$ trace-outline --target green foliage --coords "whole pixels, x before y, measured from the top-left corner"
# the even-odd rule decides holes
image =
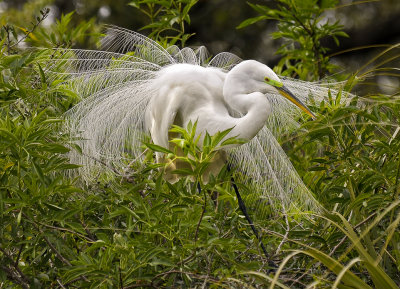
[[[338,104],[339,94],[336,99],[331,99],[330,103],[322,103],[319,108],[321,116],[316,121],[305,124],[305,130],[289,137],[296,138],[296,143],[291,151],[296,164],[304,173],[306,181],[315,191],[319,191],[328,203],[341,203],[346,214],[355,209],[365,211],[365,218],[378,207],[396,198],[398,187],[399,140],[398,130],[396,124],[400,116],[398,112],[400,103],[398,99],[382,96],[378,98],[360,99],[354,98],[350,104]],[[301,159],[301,164],[297,162],[296,153],[307,157]],[[370,202],[367,206],[364,202]]]
[[[353,227],[342,215],[337,212],[329,218],[320,216],[325,219],[337,229],[339,229],[344,235],[341,242],[345,241],[349,244],[346,250],[338,259],[332,257],[334,250],[329,254],[308,245],[291,239],[292,242],[297,243],[307,249],[296,250],[286,257],[279,268],[271,285],[271,288],[288,261],[296,255],[301,254],[310,256],[317,261],[321,263],[329,269],[320,279],[313,282],[313,286],[322,285],[326,282],[326,277],[331,270],[337,276],[333,283],[332,288],[354,288],[365,289],[372,288],[369,284],[371,280],[375,288],[383,289],[386,288],[399,288],[394,281],[384,270],[380,264],[381,256],[376,257],[376,252],[371,250],[368,237],[370,233],[390,212],[399,207],[400,201],[396,201],[377,216],[372,223],[359,234],[357,234]],[[385,238],[385,245],[391,242],[395,228],[398,224],[400,220],[400,215],[398,215],[395,221],[383,232],[381,237]],[[354,266],[358,270],[368,272],[371,279],[362,280],[349,270]],[[347,263],[346,267],[340,263],[345,260]],[[387,248],[383,247],[381,253]],[[357,257],[352,257],[352,255],[357,255]]]
[[[325,227],[318,235],[324,240],[319,249],[311,254],[308,247],[307,254],[328,266],[325,262],[339,264],[343,261],[349,262],[349,267],[337,265],[335,273],[346,272],[351,268],[362,272],[365,268],[371,276],[365,279],[375,284],[375,288],[393,288],[393,281],[398,277],[399,260],[391,254],[397,255],[398,238],[396,233],[398,224],[399,172],[400,165],[398,124],[400,103],[398,98],[388,97],[353,98],[350,103],[340,103],[341,93],[313,110],[319,110],[319,116],[315,121],[306,123],[302,129],[288,136],[285,143],[292,161],[307,185],[318,195],[320,200],[341,219],[332,216],[327,220],[337,227]],[[392,284],[381,285],[381,278]],[[330,259],[320,259],[329,252]]]
[[[5,45],[7,49],[7,53],[10,54],[16,51],[19,44],[25,43],[23,41],[29,38],[36,38],[33,36],[33,32],[49,14],[50,10],[48,8],[40,10],[41,16],[36,16],[35,22],[33,23],[31,28],[27,29],[19,26],[8,23],[0,28],[0,35],[2,40],[1,44],[2,48]],[[25,34],[23,37],[19,38],[19,33],[17,32],[21,32]]]
[[[6,47],[7,54],[17,53],[18,49],[18,45],[29,45],[41,47],[55,48],[62,47],[75,47],[79,45],[94,45],[100,34],[97,32],[98,28],[94,25],[95,19],[92,19],[88,21],[81,21],[75,28],[71,22],[74,12],[71,12],[65,15],[61,15],[61,17],[55,24],[48,27],[42,27],[41,24],[48,16],[50,12],[49,8],[40,10],[40,16],[35,16],[35,21],[31,26],[26,28],[22,27],[17,23],[9,22],[0,29],[0,34],[2,41],[2,46]]]
[[[98,35],[90,20],[75,27],[71,24],[72,14],[65,15],[55,24],[49,27],[40,26],[47,13],[44,9],[35,16],[32,26],[21,28],[20,16],[1,29],[0,58],[0,288],[7,288],[221,288],[306,288],[399,288],[400,249],[399,216],[400,174],[400,100],[394,96],[374,95],[343,102],[345,91],[329,96],[326,102],[310,106],[317,116],[316,120],[304,123],[298,130],[283,137],[283,145],[303,180],[330,213],[302,218],[297,214],[288,215],[266,208],[266,217],[252,216],[271,257],[280,267],[270,272],[257,240],[237,206],[237,200],[230,183],[231,172],[223,168],[218,175],[207,175],[222,146],[242,142],[236,139],[225,139],[230,130],[213,135],[196,136],[196,124],[190,124],[187,128],[173,127],[170,133],[174,135],[169,150],[147,142],[146,161],[142,166],[132,165],[132,170],[127,176],[98,177],[98,182],[85,184],[68,176],[77,165],[70,164],[66,154],[71,149],[70,140],[62,131],[62,115],[80,100],[74,93],[59,85],[62,78],[53,81],[46,77],[47,61],[55,56],[52,50],[21,50],[18,33],[25,33],[24,43],[45,47],[71,46],[96,42]],[[276,35],[289,41],[280,51],[284,57],[277,69],[284,74],[309,79],[320,78],[319,62],[323,73],[332,70],[324,48],[318,45],[321,39],[328,36],[342,36],[339,24],[321,24],[321,17],[326,9],[335,7],[336,1],[279,1],[277,7],[270,9],[265,6],[251,5],[261,14],[260,18],[249,20],[243,25],[266,19],[279,21],[280,29]],[[130,4],[151,14],[153,36],[166,45],[186,41],[185,24],[190,24],[189,10],[197,1],[134,1]],[[381,65],[387,63],[378,59],[376,66],[361,68],[357,75],[363,78],[375,70],[386,73]],[[237,183],[247,205],[251,203],[252,189],[243,184]],[[180,177],[173,185],[164,180],[166,172]],[[155,154],[165,157],[163,165],[155,162]],[[356,75],[347,84],[346,89],[354,86]]]
[[[60,19],[56,21],[56,24],[46,28],[39,27],[37,31],[29,35],[29,41],[32,45],[51,48],[56,47],[75,47],[79,45],[89,46],[93,46],[95,41],[101,35],[96,31],[98,30],[94,24],[95,20],[94,18],[88,21],[82,21],[74,27],[71,21],[75,12],[71,12],[65,15],[61,15]]]
[[[247,224],[237,210],[235,195],[231,190],[228,176],[226,171],[206,184],[202,184],[202,195],[192,183],[192,176],[199,179],[220,145],[235,141],[223,139],[227,132],[222,132],[214,136],[205,135],[203,143],[205,151],[199,150],[194,139],[194,127],[184,130],[175,126],[174,131],[183,137],[173,140],[184,153],[170,152],[170,157],[187,163],[192,169],[193,174],[183,177],[184,171],[179,172],[183,178],[174,186],[164,181],[150,154],[146,167],[131,174],[128,178],[116,177],[112,180],[100,180],[98,184],[79,185],[68,177],[68,172],[78,166],[69,163],[65,155],[69,150],[69,139],[61,133],[62,114],[77,102],[78,98],[71,92],[58,86],[59,80],[52,82],[45,76],[46,63],[44,59],[52,57],[53,52],[45,50],[14,51],[11,55],[7,55],[7,45],[3,42],[1,58],[0,101],[0,280],[4,288],[50,288],[59,286],[85,288],[108,288],[149,286],[158,287],[188,287],[200,285],[234,287],[243,282],[253,284],[258,283],[253,277],[240,275],[243,270],[262,270],[263,259],[257,242],[247,229]],[[148,144],[151,149],[159,150],[154,145]],[[241,279],[230,279],[234,275]]]
[[[159,42],[165,47],[176,44],[180,42],[181,46],[185,46],[186,41],[195,34],[191,33],[186,33],[185,25],[190,25],[190,18],[189,13],[191,9],[199,0],[134,0],[129,3],[129,5],[138,9],[148,17],[150,23],[140,29],[150,29],[151,31],[149,36]]]
[[[277,51],[282,57],[275,70],[278,74],[295,77],[305,80],[317,80],[325,76],[327,73],[332,72],[335,66],[330,63],[327,54],[328,49],[324,47],[321,41],[326,38],[332,38],[339,46],[339,41],[338,37],[348,37],[338,19],[332,23],[325,15],[328,9],[333,9],[337,6],[338,0],[328,0],[324,1],[310,0],[276,0],[273,7],[262,5],[248,3],[260,15],[256,17],[247,19],[240,24],[237,28],[243,28],[263,20],[273,20],[278,22],[278,30],[271,35],[275,39],[282,39],[285,41]]]
[[[178,169],[173,170],[171,173],[181,176],[188,176],[206,190],[215,190],[215,188],[208,188],[208,175],[206,176],[210,166],[223,146],[231,144],[238,144],[243,143],[240,139],[232,138],[224,139],[231,129],[216,133],[215,135],[211,136],[206,132],[206,136],[198,135],[195,140],[197,122],[196,124],[189,123],[186,129],[174,125],[169,132],[178,134],[180,138],[173,138],[170,143],[174,144],[174,151],[152,144],[147,144],[148,148],[167,155],[166,157],[168,161],[167,166],[174,163],[184,163],[188,165]],[[203,138],[203,142],[201,148],[197,145],[201,138]],[[216,185],[213,182],[212,185]],[[204,180],[205,177],[207,181]]]
[[[60,249],[64,252],[70,251],[70,239],[65,244],[55,239],[55,235],[46,231],[45,225],[48,217],[61,220],[63,211],[62,204],[67,202],[74,193],[82,191],[64,174],[78,166],[69,163],[65,154],[69,151],[67,138],[60,131],[61,115],[77,101],[73,93],[64,94],[55,82],[49,82],[44,73],[43,58],[51,56],[51,51],[19,50],[20,41],[17,34],[17,28],[22,31],[29,31],[26,36],[31,37],[47,14],[44,9],[31,30],[10,25],[2,27],[2,38],[0,49],[0,207],[0,249],[1,267],[0,278],[2,286],[9,288],[16,284],[23,288],[42,288],[55,281],[58,270],[51,256]],[[57,29],[58,25],[52,28]]]
[[[304,232],[293,230],[288,234],[288,242],[300,248],[287,247],[289,255],[282,261],[278,270],[273,279],[264,275],[260,275],[266,284],[279,285],[278,280],[286,276],[288,268],[295,266],[302,267],[308,259],[305,271],[297,281],[307,284],[313,284],[318,288],[334,287],[343,288],[398,288],[400,262],[397,248],[399,244],[398,232],[399,212],[398,206],[400,166],[398,126],[400,103],[398,98],[379,95],[366,98],[354,98],[349,102],[343,102],[344,89],[337,95],[329,95],[328,100],[311,109],[319,115],[315,121],[305,123],[299,130],[286,136],[283,140],[283,144],[297,170],[306,184],[333,215],[324,216],[307,227],[311,236],[304,236]],[[334,9],[338,1],[275,1],[276,5],[270,6],[249,4],[261,16],[249,19],[240,24],[239,29],[262,20],[278,20],[278,31],[271,34],[275,38],[284,38],[285,42],[277,52],[283,56],[274,70],[281,74],[308,80],[317,80],[334,69],[327,56],[327,49],[322,46],[321,39],[332,37],[338,45],[340,36],[345,36],[338,21],[330,22],[324,19],[327,9]],[[397,45],[388,48],[366,63],[345,83],[345,89],[351,90],[357,83],[374,74],[397,76],[393,67],[385,67],[393,60],[398,58],[398,54],[393,53]],[[291,276],[300,276],[298,271],[289,269]],[[328,270],[319,270],[321,262]],[[307,277],[308,272],[312,272],[312,279]],[[336,75],[340,80],[344,75]],[[287,283],[293,286],[300,283]],[[309,241],[301,241],[304,237]]]

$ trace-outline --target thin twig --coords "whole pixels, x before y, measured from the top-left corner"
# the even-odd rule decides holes
[[[331,256],[337,249],[337,248],[341,246],[345,240],[346,240],[347,236],[344,236],[341,240],[333,249],[328,255]],[[354,229],[355,229],[363,225],[364,224],[375,215],[377,214],[375,213],[374,213],[367,218],[355,226],[354,225]],[[307,271],[295,280],[297,283],[301,279],[306,275],[307,275],[308,271]],[[321,264],[321,262],[316,262],[314,265],[314,266],[319,267]]]
[[[46,19],[49,14],[50,10],[51,9],[47,8],[40,11],[40,12],[42,16],[37,18],[37,22],[34,25],[31,30],[23,31],[25,32],[25,36],[18,40],[16,40],[18,41],[9,47],[12,48],[20,43],[26,39],[30,34],[34,32],[34,31],[40,24],[44,19]]]
[[[183,260],[177,263],[177,267],[178,266],[182,265],[186,263],[192,259],[196,256],[196,250],[194,250],[190,256],[189,256]]]
[[[7,253],[4,249],[0,248],[0,251],[9,259],[11,264],[12,264],[14,268],[18,273],[20,276],[21,280],[25,281],[23,282],[29,283],[29,279],[21,270],[18,265],[18,263],[15,263],[11,255]],[[11,272],[13,271],[10,268]],[[15,277],[15,274],[14,275]]]
[[[43,237],[43,238],[50,248],[56,255],[59,260],[65,264],[69,266],[72,266],[72,264],[61,254],[44,234],[43,230],[39,227],[37,223],[29,218],[25,213],[22,213],[26,219],[30,221],[36,228]],[[87,282],[89,282],[89,280],[84,276],[80,276],[81,279]]]
[[[10,39],[10,26],[6,25],[7,26],[3,26],[7,34],[7,54],[10,54],[11,49],[10,44],[11,46]]]
[[[9,279],[10,279],[19,284],[21,287],[25,289],[29,289],[29,283],[24,281],[22,277],[16,275],[16,273],[12,270],[6,266],[2,265],[1,266],[0,268],[4,271],[5,271]]]
[[[120,288],[120,289],[124,289],[123,282],[122,274],[121,269],[120,265],[119,267],[118,265],[119,274]]]
[[[290,231],[290,226],[286,212],[284,212],[285,219],[286,225],[286,231],[284,236],[282,240],[278,246],[275,252],[275,256],[279,254],[284,243],[288,240],[288,236]]]
[[[86,232],[89,238],[86,238],[90,241],[95,242],[97,239],[98,238],[94,235],[93,234],[88,228],[88,227],[84,221],[79,218],[78,217],[79,221],[84,228],[85,232]]]
[[[59,284],[62,289],[67,289],[61,282],[58,278],[56,280],[58,284]]]
[[[56,255],[60,261],[61,261],[65,264],[69,266],[73,266],[72,265],[65,257],[64,258],[61,254],[49,240],[46,236],[43,236],[43,237],[45,241],[51,249]],[[39,231],[42,235],[44,233],[39,227]]]
[[[97,241],[96,240],[79,233],[67,228],[58,227],[50,225],[40,222],[36,222],[29,219],[28,220],[29,222],[35,225],[39,224],[47,228],[52,229],[59,231],[63,231],[68,232],[72,234],[76,235],[85,239],[88,241],[93,242]]]
[[[196,228],[195,235],[195,240],[194,240],[196,243],[198,236],[199,228],[202,220],[204,216],[206,210],[207,200],[207,195],[205,191],[203,189],[204,199],[204,203],[202,212]],[[198,189],[201,193],[201,188],[199,183],[197,183]]]
[[[14,266],[18,266],[19,261],[20,257],[21,254],[24,246],[24,244],[21,244],[19,250],[17,257],[14,263]]]
[[[345,240],[346,240],[347,236],[344,236],[340,241],[333,249],[328,255],[328,256],[332,256],[337,249],[342,245]],[[376,213],[373,213],[367,218],[358,224],[354,226],[354,229],[356,229],[364,224],[369,221],[372,217],[376,215]],[[295,280],[297,283],[301,279],[306,275],[307,275],[307,272],[306,272],[300,276],[300,277]],[[318,262],[313,265],[319,267],[321,263],[322,262]]]
[[[198,237],[199,228],[202,220],[204,216],[206,208],[207,196],[205,192],[203,190],[204,196],[204,203],[202,213],[199,220],[197,225],[196,228],[194,242],[196,242]],[[182,265],[193,259],[196,255],[196,250],[194,250],[191,255],[181,261],[177,263],[177,267],[178,266]],[[199,193],[201,192],[201,188],[198,182],[197,186],[198,186]]]
[[[169,271],[161,273],[157,275],[153,278],[153,280],[166,275],[173,274],[184,274],[189,275],[194,278],[202,280],[207,278],[208,279],[213,282],[217,282],[221,281],[217,279],[209,276],[210,275],[202,275],[190,272],[188,272],[177,270],[169,270]],[[130,287],[126,287],[125,289],[129,288]]]
[[[367,222],[373,217],[376,215],[376,212],[369,216],[361,222],[354,226],[354,229],[356,229],[361,226]],[[342,245],[345,240],[346,240],[347,236],[344,236],[341,240],[333,249],[329,254],[329,256],[332,256],[335,251]]]
[[[159,288],[161,287],[157,287],[151,283],[143,284],[145,283],[137,283],[139,284],[135,284],[129,285],[123,289],[141,288],[146,287],[155,288]]]

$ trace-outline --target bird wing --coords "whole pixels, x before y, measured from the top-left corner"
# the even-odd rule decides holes
[[[168,148],[169,146],[168,140],[169,130],[174,123],[174,121],[180,106],[182,95],[180,87],[177,87],[169,89],[169,85],[160,89],[153,97],[150,102],[146,117],[147,130],[150,132],[152,140],[154,143],[163,147]]]
[[[272,108],[272,112],[267,120],[265,125],[250,142],[235,149],[230,152],[230,161],[235,166],[243,173],[242,181],[247,182],[254,187],[255,193],[248,195],[248,202],[253,203],[258,210],[261,216],[265,213],[268,206],[262,206],[263,203],[267,203],[273,208],[282,208],[286,210],[296,209],[301,211],[310,210],[316,211],[320,210],[318,203],[313,196],[298,174],[277,140],[282,136],[300,127],[300,122],[302,118],[302,114],[301,110],[286,99],[275,94],[266,94]],[[322,101],[326,101],[329,95],[334,95],[338,94],[341,83],[326,83],[308,82],[285,78],[284,77],[283,82],[286,87],[303,102],[307,104],[319,105]],[[353,94],[343,92],[342,101],[347,101],[353,97]]]
[[[71,151],[69,156],[72,162],[83,165],[79,173],[88,181],[96,177],[96,172],[108,171],[107,167],[112,167],[117,171],[124,172],[128,164],[133,160],[140,160],[142,156],[142,141],[146,139],[145,121],[147,108],[157,89],[152,86],[153,81],[162,67],[176,63],[175,58],[157,43],[142,35],[119,27],[109,26],[102,42],[102,50],[64,49],[55,49],[47,53],[43,53],[43,67],[50,81],[55,81],[60,84],[59,89],[65,87],[75,92],[82,100],[65,114],[67,129],[71,136],[81,148],[82,153]]]
[[[278,142],[268,127],[264,126],[254,138],[249,142],[239,147],[229,151],[229,161],[241,174],[241,181],[248,184],[254,191],[247,196],[247,202],[259,212],[259,216],[262,218],[269,208],[290,211],[294,209],[302,211],[311,210],[315,211],[320,209],[318,203],[301,179]]]
[[[231,69],[236,65],[243,61],[243,60],[236,55],[232,53],[226,52],[222,52],[213,57],[207,65],[207,66],[211,67],[215,67],[223,69],[227,71]]]
[[[47,73],[49,81],[61,82],[82,97],[82,101],[66,114],[68,129],[72,139],[81,138],[76,143],[82,148],[82,154],[71,150],[70,157],[71,161],[82,165],[80,172],[84,179],[91,180],[97,176],[93,172],[105,172],[109,166],[123,172],[133,160],[140,160],[142,154],[141,143],[146,138],[147,128],[155,136],[157,144],[168,147],[168,130],[176,117],[178,108],[172,95],[163,100],[164,112],[158,116],[146,114],[151,103],[159,93],[159,87],[154,87],[154,80],[162,68],[177,63],[188,63],[208,67],[215,67],[227,71],[243,60],[233,54],[225,52],[217,55],[210,60],[205,49],[201,47],[195,50],[188,48],[180,49],[175,46],[166,50],[156,42],[140,34],[114,26],[108,26],[107,34],[102,42],[103,51],[95,50],[85,50],[61,49],[55,50],[44,57],[42,66]],[[243,171],[243,180],[248,180],[258,193],[252,195],[253,199],[264,200],[275,206],[289,207],[297,199],[307,207],[314,203],[313,198],[296,172],[276,139],[283,133],[298,126],[299,110],[290,104],[286,100],[275,95],[268,95],[274,111],[265,126],[254,139],[230,152],[230,161]],[[327,97],[328,89],[320,84],[301,82],[284,78],[283,83],[304,102],[308,104],[310,93],[316,97],[317,102]],[[145,118],[150,127],[145,128]]]
[[[72,162],[83,165],[80,172],[82,176],[89,179],[94,176],[93,171],[104,171],[103,163],[114,167],[118,170],[124,170],[127,164],[127,160],[131,160],[140,157],[142,153],[142,141],[145,140],[145,134],[144,121],[146,108],[151,98],[151,93],[146,94],[145,91],[138,91],[138,87],[145,87],[145,83],[132,81],[128,83],[124,83],[120,85],[104,89],[86,98],[67,112],[66,117],[67,128],[73,139],[81,139],[76,142],[81,148],[83,154],[73,151],[70,152],[70,158]]]
[[[164,66],[172,63],[176,63],[176,61],[172,55],[158,43],[145,36],[133,31],[123,28],[111,25],[107,25],[107,34],[102,40],[102,49],[108,51],[117,52],[121,54],[131,53],[138,58],[160,66]]]
[[[318,203],[300,177],[277,140],[282,136],[300,127],[302,116],[301,110],[286,99],[275,94],[266,94],[272,108],[272,112],[265,125],[250,142],[235,149],[230,152],[230,160],[243,174],[242,180],[253,186],[256,192],[248,196],[250,200],[262,215],[268,207],[260,205],[267,202],[273,208],[282,208],[286,210],[296,209],[301,211],[310,210],[317,211],[321,210]],[[349,101],[354,95],[338,90],[343,83],[307,82],[283,77],[283,84],[304,103],[318,106],[322,101],[326,101],[330,95],[336,95],[341,91],[343,102]]]

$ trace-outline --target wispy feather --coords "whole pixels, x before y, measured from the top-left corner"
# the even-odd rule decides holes
[[[188,48],[180,49],[174,45],[166,49],[143,35],[122,28],[110,26],[102,42],[102,50],[59,50],[59,56],[49,60],[47,72],[50,76],[56,78],[60,77],[58,66],[62,66],[64,84],[81,96],[82,101],[66,114],[68,129],[72,137],[82,149],[82,154],[76,151],[71,151],[70,156],[72,162],[83,165],[78,171],[85,180],[91,181],[95,173],[106,172],[112,167],[113,171],[126,172],[127,165],[133,160],[142,161],[142,142],[148,134],[146,127],[146,112],[151,101],[158,92],[157,77],[164,68],[174,64],[185,63],[207,67],[215,67],[226,73],[243,60],[233,54],[224,52],[211,58],[204,47],[194,49]],[[273,206],[296,207],[300,209],[314,209],[319,205],[304,184],[276,139],[282,134],[299,127],[297,120],[302,116],[300,110],[283,98],[267,95],[272,107],[272,113],[264,127],[251,141],[239,147],[228,150],[229,162],[241,171],[245,178],[255,189],[253,197],[257,204],[263,204],[262,198]],[[302,101],[307,104],[311,97],[314,103],[318,104],[328,97],[329,89],[334,96],[340,84],[305,82],[293,79],[282,78],[283,83]]]

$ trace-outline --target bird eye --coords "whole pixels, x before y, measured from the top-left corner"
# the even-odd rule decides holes
[[[268,82],[268,84],[273,86],[278,87],[278,88],[283,86],[283,83],[282,82],[271,79],[269,77],[265,77],[264,79],[267,84]]]

